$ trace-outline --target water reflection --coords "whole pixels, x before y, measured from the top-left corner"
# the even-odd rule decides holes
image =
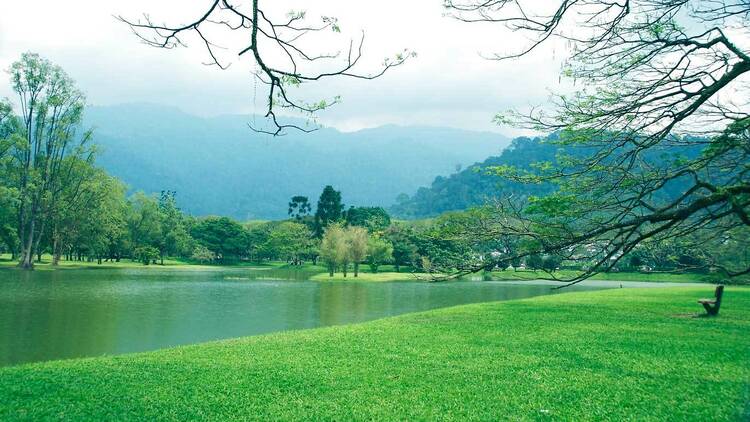
[[[43,272],[0,271],[0,365],[11,365],[26,362],[151,350],[170,346],[279,331],[359,322],[394,315],[468,303],[513,299],[553,293],[548,286],[528,285],[511,285],[493,282],[456,282],[433,284],[415,282],[371,283],[341,282],[321,283],[306,281],[310,275],[301,271],[257,270],[238,269],[205,271],[185,270],[74,270]]]

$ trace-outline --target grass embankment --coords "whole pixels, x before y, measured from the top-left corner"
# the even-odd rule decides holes
[[[390,420],[656,420],[746,420],[750,415],[750,288],[727,287],[719,318],[691,318],[700,309],[695,300],[713,292],[707,288],[627,289],[565,294],[514,301],[463,306],[402,316],[362,324],[283,333],[189,346],[141,354],[45,363],[0,369],[0,420],[28,419],[111,420],[263,419]]]
[[[612,272],[610,273],[600,273],[591,277],[591,280],[635,281],[660,282],[705,282],[709,283],[718,281],[722,278],[716,274],[675,273],[657,272],[651,273],[629,272]],[[518,280],[529,280],[546,279],[550,278],[550,274],[542,271],[524,270],[517,271],[509,270],[504,271],[497,271],[490,273],[492,280],[499,280],[507,281]],[[581,273],[574,270],[561,270],[555,272],[554,275],[559,278],[573,278]]]
[[[43,270],[92,269],[173,269],[200,270],[222,268],[245,268],[268,267],[280,267],[284,265],[283,263],[272,263],[261,265],[249,262],[243,262],[226,265],[208,265],[192,262],[171,258],[165,259],[163,266],[161,263],[155,264],[145,265],[141,262],[124,259],[118,262],[114,261],[104,261],[100,264],[96,261],[73,261],[61,260],[57,266],[52,266],[52,255],[44,254],[41,261],[35,261],[34,266],[35,270]],[[18,261],[12,260],[10,254],[0,254],[0,269],[5,268],[12,269],[17,267]]]
[[[398,272],[391,266],[384,266],[379,272],[375,273],[368,270],[360,271],[355,278],[353,272],[349,272],[345,278],[341,272],[336,272],[333,277],[330,277],[328,271],[325,269],[311,277],[311,280],[318,281],[350,281],[373,282],[408,281],[425,281],[430,275],[422,273],[413,273],[410,268],[402,269]]]
[[[34,263],[36,270],[96,269],[163,269],[208,270],[226,268],[246,268],[250,269],[273,268],[305,271],[315,274],[310,278],[316,281],[351,281],[374,282],[405,281],[428,281],[431,275],[422,273],[414,273],[411,267],[402,267],[400,272],[396,272],[393,265],[383,265],[378,273],[372,273],[369,268],[363,265],[358,277],[354,277],[351,270],[345,278],[341,272],[336,272],[333,277],[329,277],[326,266],[307,263],[296,267],[283,262],[264,262],[260,264],[247,261],[221,265],[207,265],[176,259],[164,259],[164,265],[158,264],[146,265],[125,258],[119,262],[106,261],[101,264],[95,262],[69,261],[61,260],[58,266],[51,266],[52,256],[43,254],[42,261]],[[670,282],[716,282],[721,281],[716,274],[705,275],[688,273],[649,273],[619,272],[598,274],[590,279],[595,280]],[[549,273],[528,270],[514,271],[495,271],[489,274],[489,279],[504,281],[533,280],[549,278]],[[12,269],[17,267],[17,262],[10,259],[10,254],[0,255],[0,269],[5,268]],[[558,278],[573,277],[579,273],[572,270],[562,270],[555,273]],[[484,277],[478,273],[475,277]]]

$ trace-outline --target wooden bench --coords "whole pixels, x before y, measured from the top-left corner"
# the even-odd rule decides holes
[[[716,287],[714,299],[699,299],[698,303],[702,304],[706,311],[709,316],[714,316],[718,315],[721,304],[724,289],[724,285],[720,285]]]

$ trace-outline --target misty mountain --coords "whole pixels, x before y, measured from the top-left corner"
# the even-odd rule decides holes
[[[532,195],[543,196],[551,193],[557,188],[550,183],[526,184],[511,181],[492,174],[488,169],[499,166],[510,166],[525,170],[532,170],[533,163],[544,162],[555,163],[560,152],[579,159],[591,156],[595,150],[586,148],[566,148],[554,142],[559,139],[559,134],[551,134],[545,137],[517,137],[499,155],[493,156],[448,176],[437,176],[429,186],[421,187],[412,196],[400,195],[397,203],[390,208],[390,212],[396,217],[410,219],[433,217],[449,211],[458,211],[485,204],[492,200],[509,196],[520,197]],[[678,146],[655,148],[640,156],[652,169],[671,162],[677,157],[685,157],[693,160],[701,153],[702,145],[698,143],[694,146]],[[690,186],[685,180],[678,178],[666,184],[654,194],[658,200],[673,200],[683,194],[685,186]]]
[[[253,132],[247,126],[252,116],[233,115],[205,118],[190,115],[173,108],[147,104],[132,104],[106,107],[89,107],[86,112],[85,125],[94,128],[95,141],[100,147],[98,163],[109,172],[125,181],[131,189],[152,192],[176,190],[179,204],[186,212],[196,215],[218,214],[243,219],[286,217],[286,204],[292,195],[307,195],[314,203],[325,185],[330,184],[342,192],[345,205],[368,205],[391,206],[400,193],[416,191],[418,187],[429,184],[436,176],[454,173],[459,169],[501,151],[510,142],[500,134],[446,128],[386,126],[348,133],[326,127],[309,134],[292,132],[284,137],[273,137]]]

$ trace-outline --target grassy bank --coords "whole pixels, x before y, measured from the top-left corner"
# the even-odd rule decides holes
[[[125,258],[119,262],[106,261],[99,265],[96,261],[91,262],[81,261],[69,261],[61,260],[57,266],[51,265],[52,259],[51,255],[43,255],[41,262],[35,262],[35,270],[44,271],[79,269],[137,269],[158,270],[162,269],[179,270],[206,270],[227,268],[268,269],[276,269],[294,271],[301,271],[313,274],[311,280],[322,281],[354,281],[381,282],[390,281],[417,280],[408,267],[397,273],[392,265],[381,266],[382,270],[377,273],[373,273],[363,265],[358,277],[354,277],[351,270],[347,277],[343,277],[343,273],[337,272],[332,278],[328,276],[327,268],[321,265],[315,265],[308,263],[298,266],[290,265],[284,262],[264,262],[260,264],[253,262],[242,262],[230,264],[223,264],[207,265],[175,259],[165,259],[163,265],[159,264],[144,265],[140,262],[135,262]],[[0,269],[17,269],[17,261],[11,260],[9,254],[0,255]]]
[[[627,289],[556,295],[517,301],[463,306],[391,318],[363,324],[285,333],[203,344],[141,354],[56,362],[0,369],[0,420],[80,419],[97,420],[273,419],[384,420],[656,420],[748,420],[750,392],[750,288],[728,287],[719,318],[691,318],[700,309],[695,300],[713,292],[707,288]]]
[[[114,261],[104,261],[100,264],[96,261],[71,261],[61,260],[57,266],[52,266],[52,255],[44,254],[41,261],[35,261],[35,270],[47,271],[52,270],[85,269],[131,269],[135,268],[140,269],[184,269],[188,270],[192,269],[233,268],[278,267],[284,266],[284,263],[272,263],[261,265],[249,262],[244,262],[227,265],[208,265],[171,258],[164,259],[164,263],[145,265],[141,262],[133,261],[129,259],[123,259],[118,262]],[[17,267],[17,261],[11,259],[10,254],[0,254],[0,269],[13,269]]]
[[[590,279],[595,280],[634,281],[661,282],[705,282],[709,283],[719,281],[721,276],[714,274],[676,273],[661,273],[657,272],[653,273],[627,272],[613,272],[611,273],[601,273],[597,274]],[[542,271],[524,270],[519,271],[507,270],[505,271],[498,271],[490,273],[492,280],[527,280],[546,279],[551,278],[549,274]],[[557,278],[571,278],[581,273],[573,270],[561,270],[554,273]]]
[[[328,272],[324,271],[316,274],[310,279],[317,281],[351,281],[374,282],[409,281],[423,281],[427,280],[428,274],[414,274],[409,270],[397,272],[391,268],[387,268],[376,273],[368,271],[360,271],[357,277],[354,277],[353,272],[349,272],[345,278],[341,272],[336,272],[333,277],[330,277]]]
[[[308,272],[314,275],[310,278],[317,281],[351,281],[374,282],[405,281],[426,281],[431,277],[427,274],[415,273],[411,267],[402,267],[400,272],[396,272],[394,265],[382,265],[378,273],[372,273],[366,265],[361,266],[359,276],[355,278],[351,270],[345,278],[341,272],[336,272],[333,277],[329,277],[325,266],[308,263],[298,266],[291,266],[284,262],[264,262],[260,264],[253,262],[241,262],[224,265],[207,265],[176,259],[165,259],[164,265],[146,265],[125,258],[119,262],[104,262],[100,265],[96,262],[60,261],[58,266],[51,266],[52,256],[43,254],[42,261],[35,264],[35,269],[43,271],[50,270],[83,269],[170,269],[201,270],[227,268],[274,268]],[[596,274],[591,280],[639,281],[660,282],[716,282],[720,281],[717,275],[710,274],[706,275],[687,273],[652,273],[619,272]],[[466,278],[490,279],[506,281],[533,280],[549,278],[549,274],[539,271],[524,270],[518,271],[498,271],[487,274],[477,274]],[[0,269],[16,269],[17,262],[11,260],[9,254],[0,255]],[[573,277],[578,273],[569,269],[556,272],[557,277]]]

